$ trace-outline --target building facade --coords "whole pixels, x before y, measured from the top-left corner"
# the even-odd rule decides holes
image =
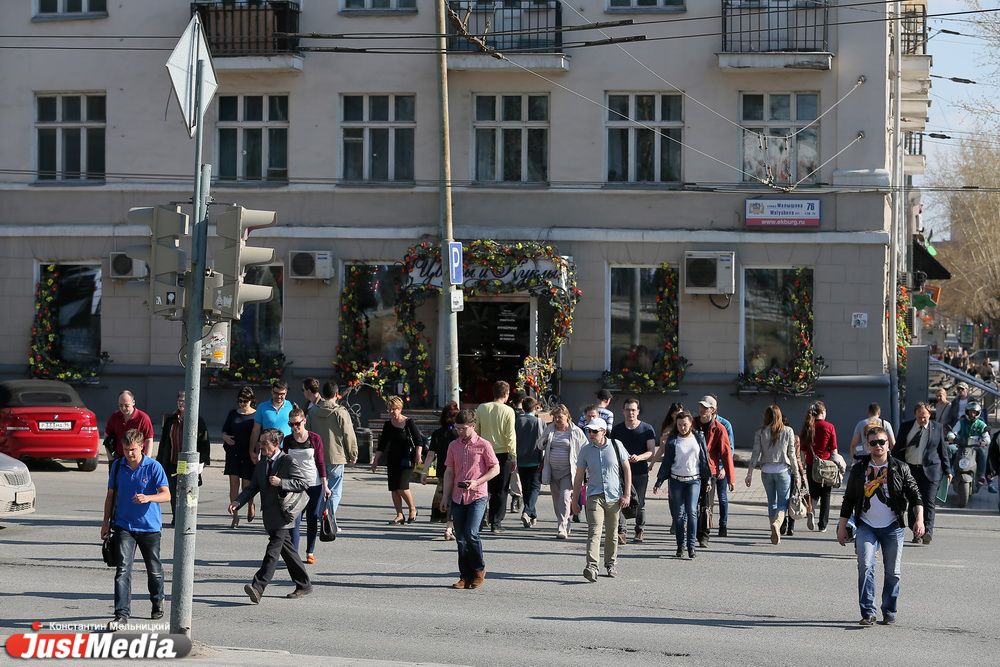
[[[824,400],[837,427],[850,428],[873,399],[888,404],[895,357],[893,327],[906,198],[900,187],[920,164],[903,151],[903,132],[919,131],[926,117],[929,57],[920,58],[926,2],[868,4],[816,1],[538,0],[492,3],[453,1],[447,60],[454,236],[470,248],[486,240],[515,267],[489,285],[475,283],[490,263],[467,265],[465,310],[458,316],[462,401],[479,402],[493,377],[515,380],[526,358],[544,356],[554,327],[572,325],[566,341],[550,358],[556,370],[549,393],[576,411],[603,385],[643,396],[646,419],[658,424],[668,404],[714,394],[746,446],[775,390],[796,426],[810,400]],[[441,114],[434,5],[421,0],[177,1],[33,0],[0,6],[8,34],[0,67],[7,89],[0,118],[0,248],[3,292],[0,373],[15,377],[57,358],[72,373],[98,374],[82,391],[101,416],[111,413],[119,389],[130,387],[152,414],[171,410],[171,391],[182,384],[180,323],[153,317],[125,284],[138,270],[120,254],[129,246],[148,242],[148,229],[127,219],[128,208],[190,201],[195,148],[179,117],[164,63],[194,12],[202,17],[219,86],[204,120],[204,161],[213,165],[213,201],[278,212],[278,225],[252,233],[247,244],[276,248],[275,264],[253,269],[247,279],[276,287],[273,301],[250,307],[232,333],[234,358],[283,367],[294,393],[303,377],[337,378],[341,356],[412,364],[412,333],[399,328],[399,283],[419,292],[441,271],[424,249],[439,242]],[[427,371],[394,387],[433,407],[443,394],[437,294],[427,289],[408,303]],[[206,376],[203,416],[220,425],[235,391]],[[796,370],[812,371],[814,356],[823,358],[823,376],[803,395]],[[570,31],[570,27],[629,19],[632,23]],[[221,243],[209,238],[208,264]]]

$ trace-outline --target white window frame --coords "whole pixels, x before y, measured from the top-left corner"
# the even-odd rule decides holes
[[[605,95],[604,128],[604,144],[605,148],[604,169],[604,182],[608,185],[655,185],[683,182],[684,156],[683,146],[685,121],[684,116],[683,92],[675,91],[607,91]],[[627,179],[622,180],[609,180],[611,153],[610,131],[619,129],[628,129],[628,150],[629,154]],[[637,180],[637,130],[644,130],[648,128],[655,128],[654,139],[654,180]],[[672,145],[676,143],[680,156],[677,168],[678,175],[677,179],[661,180],[661,155],[664,141]],[[655,120],[633,120],[636,108],[636,99],[640,96],[653,96],[655,100]],[[680,120],[659,120],[662,116],[662,103],[665,96],[679,97],[681,101]],[[612,97],[627,95],[629,99],[628,106],[629,119],[613,119],[610,102]],[[678,130],[681,136],[675,140],[665,137],[659,130]]]
[[[416,128],[417,102],[415,93],[343,93],[340,100],[340,136],[341,160],[340,169],[341,179],[347,184],[370,183],[397,183],[410,184],[414,182],[416,165]],[[374,179],[371,174],[372,166],[372,143],[371,132],[376,129],[388,130],[387,179]],[[413,177],[399,178],[396,173],[396,130],[409,129],[413,131],[412,162],[409,167]],[[347,178],[348,166],[347,162],[350,152],[346,148],[348,140],[347,133],[361,130],[361,149],[362,161],[360,178]],[[402,97],[413,97],[413,120],[395,120],[395,100]],[[389,116],[388,120],[370,120],[371,99],[386,96]],[[346,113],[346,98],[362,97],[363,120],[344,120]],[[352,143],[358,139],[351,138]]]
[[[107,95],[103,90],[92,92],[36,92],[33,105],[34,123],[33,143],[34,149],[35,183],[79,183],[98,184],[104,182],[107,166],[106,138],[107,122]],[[66,156],[66,130],[80,130],[80,143],[79,156],[80,170],[73,176],[67,176],[65,160]],[[88,158],[92,152],[90,145],[90,129],[99,129],[104,131],[102,138],[104,157],[104,169],[91,176],[88,170]],[[39,130],[56,130],[55,155],[55,168],[51,170],[41,168],[42,149],[39,137]],[[56,121],[39,121],[39,100],[43,98],[54,98],[56,102]],[[104,120],[89,120],[87,100],[90,96],[104,98]],[[63,120],[64,101],[70,98],[80,98],[81,116],[80,120]],[[43,177],[43,172],[52,176]]]
[[[778,91],[741,91],[739,101],[740,126],[745,129],[741,136],[740,163],[744,182],[754,182],[758,179],[746,175],[756,173],[748,158],[748,150],[756,150],[759,156],[763,141],[756,135],[763,134],[768,136],[766,166],[771,166],[770,175],[774,183],[814,183],[819,179],[820,133],[820,122],[814,118],[798,119],[797,99],[801,95],[811,95],[816,97],[816,117],[820,114],[820,92],[812,90],[793,91],[782,90]],[[807,132],[815,135],[815,157],[812,168],[804,168],[805,173],[799,173],[799,132],[808,126]],[[769,120],[770,98],[779,95],[790,95],[790,119]],[[764,95],[763,107],[765,118],[761,120],[748,120],[744,118],[744,98],[750,95]],[[777,168],[779,155],[784,151],[786,144],[784,136],[788,137],[787,141],[790,172],[787,177]],[[761,170],[756,176],[766,180],[769,174]],[[781,136],[768,134],[772,131],[780,131]],[[811,176],[804,178],[811,172]]]
[[[551,99],[548,93],[477,93],[473,94],[472,117],[473,121],[472,134],[471,178],[474,182],[495,184],[508,183],[547,184],[549,177],[551,133]],[[520,149],[521,154],[520,179],[505,179],[503,174],[504,160],[504,130],[517,130],[521,132]],[[480,179],[477,174],[478,164],[479,134],[478,130],[495,130],[494,141],[494,179]],[[544,162],[545,180],[529,180],[529,130],[545,130]],[[521,120],[503,120],[504,97],[521,97]],[[541,97],[546,99],[546,120],[528,120],[528,105],[530,97]],[[478,120],[476,116],[478,107],[478,99],[488,97],[494,98],[494,120]]]
[[[53,18],[66,19],[87,18],[106,17],[108,14],[108,0],[54,0],[58,8],[54,11],[43,11],[42,6],[43,0],[33,0],[33,17],[40,18]],[[80,11],[68,9],[71,2],[79,2],[81,7]],[[91,8],[93,2],[103,2],[104,8],[94,9]]]
[[[215,180],[221,183],[288,183],[290,108],[290,97],[289,93],[247,94],[235,94],[219,95],[216,110],[216,164],[220,166],[215,175]],[[269,164],[271,155],[270,134],[271,129],[286,129],[285,152],[285,177],[269,178]],[[245,161],[246,145],[246,130],[261,130],[261,153],[260,178],[247,178]],[[221,130],[236,129],[236,177],[223,177],[221,165],[223,165]],[[261,98],[263,120],[243,120],[246,98]],[[270,99],[284,97],[286,101],[287,120],[270,120]],[[232,97],[237,98],[237,120],[221,120],[221,99]]]
[[[363,6],[359,7],[348,7],[348,0],[341,0],[341,5],[340,12],[345,13],[362,12],[367,14],[370,13],[417,13],[417,0],[408,0],[413,6],[399,6],[403,0],[383,0],[390,6],[384,7],[377,7],[373,6],[376,0],[361,0]]]

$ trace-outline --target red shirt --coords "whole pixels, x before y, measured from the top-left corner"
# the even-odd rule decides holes
[[[827,420],[817,419],[814,423],[814,441],[811,448],[807,447],[802,449],[806,459],[806,466],[812,465],[814,455],[824,460],[829,460],[833,453],[837,451],[836,433],[834,428]]]
[[[153,429],[150,418],[147,414],[136,408],[130,418],[126,421],[120,410],[114,412],[109,419],[105,431],[105,435],[115,434],[115,458],[123,456],[122,442],[124,434],[131,429],[138,429],[143,435],[143,453],[149,456],[149,448],[147,444],[153,437]]]
[[[449,446],[445,464],[448,469],[454,471],[453,487],[451,491],[451,497],[454,502],[467,505],[488,495],[487,484],[481,484],[473,488],[464,489],[457,486],[460,481],[477,479],[481,477],[491,468],[499,463],[492,444],[477,434],[474,434],[467,445],[460,439],[454,440]]]

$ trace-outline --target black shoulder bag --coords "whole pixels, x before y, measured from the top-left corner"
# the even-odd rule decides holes
[[[630,485],[629,506],[621,509],[623,516],[627,519],[635,519],[639,508],[639,500],[635,485]],[[615,439],[607,438],[611,441],[616,453],[616,457],[619,461],[621,482],[623,488],[624,485],[624,466],[628,465],[627,456],[625,464],[621,462],[619,443]]]
[[[121,463],[121,459],[115,461],[111,464],[112,470],[112,488],[113,490],[108,532],[102,542],[102,554],[105,564],[110,567],[117,567],[117,552],[115,540],[115,528],[114,523],[116,510],[117,496],[117,476]]]

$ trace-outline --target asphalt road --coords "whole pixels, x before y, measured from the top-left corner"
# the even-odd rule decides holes
[[[225,511],[229,486],[219,467],[208,468],[201,491],[192,635],[197,642],[239,651],[203,652],[205,664],[365,664],[370,661],[480,665],[659,665],[996,664],[1000,659],[998,541],[1000,526],[996,495],[979,492],[968,509],[942,509],[932,546],[905,546],[898,625],[859,628],[854,550],[837,545],[834,532],[809,532],[801,521],[795,537],[770,545],[759,484],[734,494],[728,538],[718,538],[693,561],[673,558],[674,538],[667,533],[668,509],[664,499],[650,497],[647,542],[622,546],[618,579],[583,579],[585,524],[578,524],[570,540],[555,541],[550,497],[541,496],[539,526],[529,531],[513,520],[504,535],[486,535],[487,580],[480,590],[456,591],[448,587],[457,577],[455,545],[441,539],[442,525],[426,521],[433,488],[413,486],[421,510],[417,523],[400,528],[386,525],[393,515],[383,476],[358,467],[347,472],[340,521],[345,531],[336,542],[317,547],[318,564],[310,567],[317,592],[297,601],[282,598],[292,587],[282,565],[259,606],[250,605],[242,589],[258,566],[267,541],[259,520],[231,531]],[[89,474],[44,461],[31,467],[39,498],[36,514],[0,524],[0,623],[8,635],[29,630],[31,622],[104,623],[113,616],[113,572],[100,561],[99,532],[107,466]],[[132,611],[137,618],[148,613],[141,560],[137,563]],[[170,578],[173,542],[170,528],[165,530],[162,555]]]

